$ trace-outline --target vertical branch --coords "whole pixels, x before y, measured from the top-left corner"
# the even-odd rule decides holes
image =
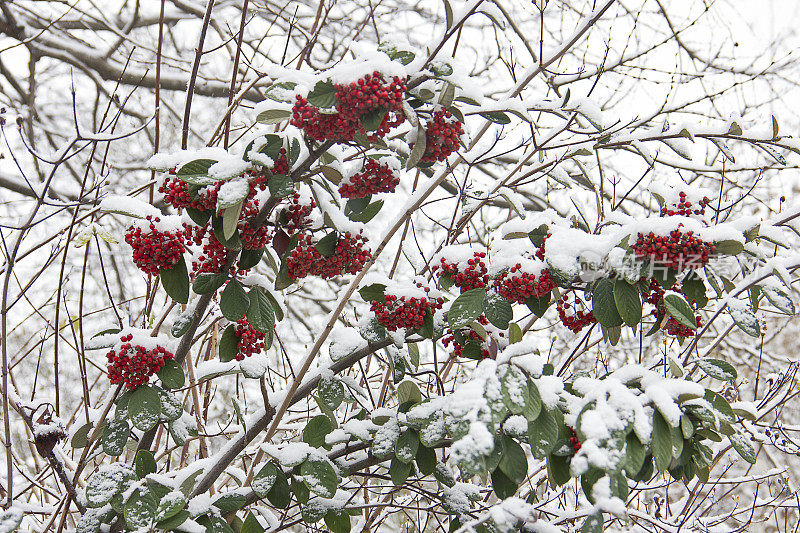
[[[237,44],[232,73],[230,89],[228,100],[228,110],[225,119],[224,135],[223,148],[228,149],[231,116],[233,111],[231,107],[233,101],[240,57],[242,46],[243,36],[248,6],[248,0],[244,1],[237,40]]]
[[[215,0],[209,0],[204,17],[202,25],[191,74],[187,88],[186,103],[184,113],[182,131],[181,148],[186,149],[188,145],[189,124],[190,120],[192,101],[200,63],[203,53],[203,48],[206,35],[210,20],[211,14]]]

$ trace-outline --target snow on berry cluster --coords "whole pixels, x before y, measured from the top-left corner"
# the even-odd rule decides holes
[[[349,232],[339,233],[335,248],[332,254],[326,257],[321,254],[317,247],[317,241],[308,233],[300,235],[297,246],[291,250],[286,260],[288,270],[286,275],[292,279],[300,279],[310,275],[326,279],[345,274],[354,274],[362,270],[364,266],[372,257],[371,253],[365,246],[367,239],[361,234],[353,235]]]
[[[246,318],[242,318],[235,324],[234,333],[237,338],[238,351],[235,360],[240,361],[255,354],[261,353],[265,346],[264,340],[265,334],[257,330],[248,322]]]
[[[376,130],[368,135],[372,139],[383,137],[393,128],[404,122],[405,117],[402,111],[403,96],[406,90],[406,83],[404,78],[396,76],[387,81],[380,72],[376,71],[350,84],[334,84],[336,103],[334,113],[322,112],[304,97],[298,95],[292,111],[291,124],[303,130],[308,137],[318,141],[326,141],[347,142],[353,140],[356,133],[368,134],[361,123],[362,117],[371,113],[385,113]]]
[[[425,152],[420,160],[421,163],[431,163],[445,160],[448,156],[459,148],[460,138],[464,133],[463,127],[462,123],[458,120],[446,109],[437,109],[426,123],[426,145]]]
[[[558,300],[556,307],[561,323],[573,332],[578,333],[585,327],[596,322],[595,316],[585,303],[572,291],[564,293]]]
[[[381,324],[389,331],[395,331],[404,329],[415,330],[422,326],[427,312],[433,313],[444,305],[444,298],[430,295],[431,289],[418,284],[416,289],[412,287],[403,290],[403,295],[387,293],[383,301],[375,300],[371,302],[371,309],[377,320]]]
[[[291,234],[308,226],[309,222],[309,216],[316,206],[316,202],[313,198],[303,199],[299,193],[296,191],[288,201],[289,205],[284,211],[282,217],[285,217],[285,223],[287,231]]]
[[[133,260],[139,269],[150,275],[158,275],[161,271],[173,268],[181,259],[185,250],[185,245],[183,229],[178,216],[162,217],[149,215],[143,220],[138,221],[126,231],[125,240],[133,249]]]
[[[150,377],[163,368],[166,361],[173,359],[173,354],[163,347],[154,343],[154,338],[147,336],[142,338],[138,335],[135,342],[133,333],[127,333],[120,338],[120,342],[107,353],[108,367],[107,365],[108,374],[111,384],[125,384],[127,388],[132,390],[148,382]]]
[[[489,283],[488,269],[486,264],[487,252],[477,252],[467,248],[460,253],[452,246],[445,257],[439,257],[439,264],[434,264],[431,269],[434,274],[441,268],[441,275],[445,275],[463,292],[477,288],[486,288]]]
[[[366,162],[361,172],[354,175],[340,184],[339,191],[340,195],[344,198],[363,198],[373,194],[384,193],[390,193],[394,191],[400,180],[399,176],[393,172],[389,165],[370,158]]]

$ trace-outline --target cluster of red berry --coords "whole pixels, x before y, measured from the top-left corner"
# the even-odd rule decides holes
[[[656,307],[651,312],[651,316],[666,315],[666,308],[663,299],[665,291],[657,280],[651,278],[648,288],[642,292],[643,299],[645,303],[649,303]],[[683,325],[670,315],[662,326],[662,330],[669,335],[681,337],[689,337],[694,336],[695,330],[687,326]],[[697,327],[701,325],[702,320],[700,314],[695,314],[695,318]],[[690,300],[690,304],[695,307],[697,302]],[[673,288],[678,292],[683,294],[679,288]]]
[[[284,211],[286,222],[287,231],[291,234],[298,230],[303,229],[308,225],[308,218],[313,209],[316,207],[316,203],[312,198],[309,204],[302,203],[299,192],[295,192],[292,197],[287,208]]]
[[[707,264],[716,249],[716,245],[712,242],[706,242],[694,235],[692,231],[683,232],[679,228],[671,232],[669,236],[658,236],[651,232],[646,235],[640,233],[632,247],[638,259],[648,259],[654,266],[673,268],[679,270],[686,268],[695,269]]]
[[[585,304],[577,296],[574,292],[565,292],[559,299],[556,306],[559,317],[563,325],[564,325],[574,333],[578,333],[585,327],[596,322],[596,319],[591,310],[585,307]],[[569,309],[574,309],[573,314],[568,314]],[[569,297],[572,293],[572,302]]]
[[[336,103],[336,113],[323,113],[301,96],[297,96],[293,109],[291,124],[303,130],[309,138],[319,141],[329,140],[339,142],[352,141],[356,133],[367,134],[360,120],[364,115],[374,112],[386,112],[376,131],[369,134],[372,139],[385,136],[391,129],[402,123],[405,119],[402,109],[402,101],[406,88],[405,78],[393,77],[387,84],[380,73],[376,71],[371,75],[367,74],[356,82],[345,85],[334,84]]]
[[[380,163],[373,159],[367,159],[362,171],[354,175],[348,180],[342,183],[339,188],[340,195],[344,198],[363,198],[372,194],[385,193],[390,193],[394,191],[400,180],[399,176],[395,175],[388,165]]]
[[[249,177],[249,191],[248,198],[252,198],[258,191],[266,190],[271,175],[288,175],[290,168],[285,148],[280,148],[278,157],[273,161],[273,166],[269,171],[261,170],[252,170],[248,172]]]
[[[125,240],[133,249],[133,262],[144,272],[151,275],[158,275],[161,271],[170,269],[179,262],[185,250],[184,241],[184,236],[182,232],[161,231],[156,226],[160,221],[160,217],[150,215],[145,218],[149,223],[149,229],[142,230],[138,225],[131,226],[126,232]]]
[[[257,330],[250,324],[246,318],[242,318],[236,324],[234,330],[235,334],[238,339],[238,352],[235,360],[240,361],[262,351],[265,346],[264,340],[265,334]]]
[[[243,208],[238,225],[239,235],[244,249],[256,250],[264,247],[270,241],[271,233],[269,226],[263,225],[255,230],[248,220],[259,212],[259,202],[255,198],[247,202]]]
[[[190,276],[193,281],[199,273],[221,273],[226,259],[227,251],[224,245],[217,240],[213,232],[208,229],[208,226],[186,226],[186,232],[187,238],[196,246],[202,246],[202,253],[194,258],[192,262],[192,270]]]
[[[371,301],[371,309],[379,323],[383,325],[387,330],[392,331],[403,329],[416,330],[423,325],[425,317],[427,311],[433,312],[443,307],[444,298],[410,297],[387,294],[384,301]],[[424,291],[429,294],[430,289],[425,286]]]
[[[705,209],[710,204],[710,200],[707,196],[702,199],[694,207],[692,202],[688,200],[685,192],[681,191],[679,193],[679,202],[676,204],[666,205],[661,208],[661,216],[672,216],[676,215],[681,216],[699,215],[701,216],[705,214]]]
[[[577,435],[575,429],[570,427],[571,435],[569,439],[569,443],[575,454],[581,449],[581,444]]]
[[[663,325],[664,332],[670,335],[678,337],[691,337],[695,335],[695,330],[678,322],[676,319],[670,316]],[[696,326],[700,327],[702,323],[701,317],[695,314]]]
[[[489,281],[488,269],[485,263],[486,252],[474,252],[473,258],[467,260],[466,264],[466,268],[460,268],[464,265],[457,263],[450,263],[444,258],[440,258],[440,265],[434,265],[431,270],[435,274],[440,267],[443,274],[449,276],[453,283],[463,292],[477,288],[484,288],[488,285]]]
[[[153,349],[149,350],[140,345],[133,345],[129,342],[134,338],[130,333],[120,338],[122,342],[118,352],[114,348],[107,353],[108,367],[108,374],[111,384],[117,384],[124,383],[131,391],[139,386],[148,382],[150,376],[161,370],[166,361],[173,358],[173,354],[159,346]]]
[[[512,302],[523,304],[531,297],[539,298],[551,291],[556,285],[550,273],[547,269],[541,271],[538,275],[521,271],[522,265],[518,264],[503,272],[495,281],[495,290],[502,296]]]
[[[292,279],[300,279],[309,275],[321,277],[326,279],[345,274],[354,274],[360,271],[371,258],[371,252],[364,248],[367,239],[360,234],[353,236],[348,232],[338,234],[338,240],[333,254],[327,257],[322,256],[310,234],[300,235],[298,244],[289,254],[286,259],[288,271],[287,276]]]
[[[445,160],[448,156],[459,148],[460,138],[464,133],[463,126],[461,122],[454,118],[450,112],[446,109],[439,109],[433,113],[432,118],[426,122],[426,147],[425,152],[419,162],[428,163]]]
[[[220,186],[219,184],[206,187],[200,191],[197,200],[193,198],[189,191],[186,183],[180,179],[167,177],[159,188],[159,192],[163,194],[166,203],[176,208],[191,208],[199,211],[203,211],[215,209],[217,200],[217,192]]]

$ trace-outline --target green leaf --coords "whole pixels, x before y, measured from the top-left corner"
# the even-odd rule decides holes
[[[220,305],[221,312],[225,318],[232,322],[236,322],[244,317],[250,305],[250,300],[241,283],[236,279],[231,279],[221,294]]]
[[[376,202],[372,202],[364,209],[357,213],[352,213],[347,217],[351,220],[357,222],[366,223],[373,219],[380,211],[384,204],[384,200],[377,200]]]
[[[237,232],[239,219],[243,208],[243,200],[232,205],[222,206],[218,206],[222,209],[224,207],[222,211],[222,228],[223,236],[226,241],[230,241],[234,235]]]
[[[755,464],[757,459],[756,451],[747,435],[737,430],[735,433],[729,436],[729,440],[731,444],[741,457],[751,464]]]
[[[626,438],[625,458],[624,467],[629,476],[635,476],[643,467],[646,454],[644,447],[637,437],[634,432],[630,432]]]
[[[538,317],[543,317],[550,305],[551,301],[550,292],[540,297],[536,297],[532,296],[527,299],[525,303],[528,308]]]
[[[344,388],[340,380],[330,377],[324,377],[319,381],[318,388],[318,398],[331,410],[335,410],[342,403],[344,396]]]
[[[248,249],[242,249],[237,265],[239,270],[249,270],[259,264],[265,251],[264,248],[254,250]]]
[[[137,488],[124,504],[124,515],[125,521],[129,527],[135,529],[148,528],[152,523],[154,519],[156,510],[156,501],[150,493],[142,488]]]
[[[155,473],[157,469],[157,466],[153,455],[151,451],[145,449],[141,449],[136,454],[134,463],[135,465],[135,472],[138,478],[141,479],[145,478],[148,474]]]
[[[541,459],[552,453],[558,438],[558,425],[556,419],[546,408],[542,407],[539,415],[536,420],[529,422],[528,431],[529,439],[532,455],[537,459]]]
[[[176,514],[171,517],[157,523],[158,530],[171,531],[176,529],[188,519],[190,515],[188,511],[184,510],[179,510]]]
[[[303,431],[302,440],[315,448],[329,448],[325,442],[325,438],[334,428],[332,423],[326,415],[317,415],[309,421]]]
[[[736,379],[738,375],[736,369],[729,363],[722,360],[710,358],[705,358],[698,361],[698,365],[705,373],[713,378],[724,381],[732,381]]]
[[[499,469],[517,484],[521,484],[527,476],[528,467],[527,458],[521,446],[515,440],[507,436],[503,436],[503,455],[499,465]]]
[[[433,474],[436,468],[437,458],[435,450],[424,446],[420,446],[414,459],[415,459],[416,464],[419,471],[422,475],[429,475]]]
[[[339,239],[338,233],[336,231],[332,231],[317,241],[316,248],[321,256],[326,258],[333,256],[336,250]]]
[[[169,497],[162,497],[155,512],[154,521],[161,523],[161,522],[179,514],[186,504],[186,500],[179,491],[173,491]]]
[[[224,512],[233,512],[243,507],[247,504],[247,500],[244,495],[234,492],[228,492],[221,495],[214,500],[212,504]]]
[[[310,491],[324,498],[331,498],[335,494],[338,482],[336,473],[333,467],[327,460],[309,457],[300,466],[300,473],[304,480]]]
[[[410,463],[414,459],[420,444],[418,433],[414,430],[409,429],[402,433],[395,444],[395,454],[398,460],[404,463]]]
[[[199,273],[192,284],[193,291],[197,294],[207,294],[215,291],[224,284],[228,277],[227,273]]]
[[[603,519],[602,512],[596,512],[588,516],[580,528],[580,533],[603,533],[603,528],[604,521]]]
[[[698,308],[702,308],[707,305],[708,301],[705,284],[697,277],[691,277],[683,280],[681,288],[683,293],[691,300],[696,301]]]
[[[266,531],[261,525],[251,510],[247,515],[242,525],[241,529],[239,533],[263,533]]]
[[[279,475],[278,471],[279,469],[274,463],[269,462],[260,469],[251,482],[251,487],[260,498],[265,498],[274,485]]]
[[[176,175],[179,179],[186,180],[187,178],[198,177],[208,177],[208,169],[218,161],[207,159],[198,159],[184,164],[177,170]]]
[[[221,362],[228,362],[234,360],[238,354],[238,338],[235,333],[235,325],[231,324],[224,331],[219,343],[219,357]]]
[[[247,320],[254,328],[263,333],[268,333],[272,331],[275,326],[275,316],[273,308],[265,290],[257,286],[253,286],[249,292],[248,296],[250,304],[246,314]]]
[[[271,176],[268,182],[268,186],[271,196],[275,198],[284,198],[289,196],[294,193],[294,183],[289,176],[281,174],[278,174]]]
[[[288,507],[291,501],[291,493],[287,477],[279,467],[276,473],[276,478],[272,487],[267,494],[267,499],[277,508],[284,509]]]
[[[537,387],[531,380],[527,380],[527,384],[526,389],[522,392],[525,396],[525,406],[522,413],[528,421],[535,421],[541,412],[542,406],[541,397]]]
[[[693,329],[697,328],[696,318],[690,305],[682,295],[675,293],[665,294],[663,299],[667,313],[678,321],[682,325]]]
[[[263,124],[275,124],[283,121],[292,116],[292,111],[287,109],[270,109],[260,112],[257,116],[256,121]]]
[[[315,84],[313,89],[309,92],[306,98],[309,104],[319,108],[333,108],[337,103],[335,95],[335,89],[333,83],[329,81],[320,81]]]
[[[181,366],[177,361],[171,359],[164,362],[164,366],[159,370],[157,374],[164,386],[173,389],[178,389],[184,386],[185,382],[185,377],[184,372]]]
[[[186,212],[192,220],[199,226],[203,226],[207,223],[211,216],[212,212],[211,210],[199,210],[187,207]]]
[[[760,324],[755,314],[752,309],[744,305],[740,305],[733,308],[729,305],[728,310],[735,324],[743,331],[750,336],[758,338],[761,334]]]
[[[744,251],[744,246],[741,242],[734,240],[725,240],[716,243],[716,247],[715,252],[722,255],[728,255],[730,256],[737,255]]]
[[[128,403],[128,410],[130,418],[134,426],[143,431],[147,431],[156,425],[160,421],[161,407],[161,401],[158,393],[153,387],[146,385],[142,385],[133,392]]]
[[[661,414],[656,410],[653,415],[653,427],[651,441],[651,448],[657,469],[661,472],[668,468],[672,459],[672,445],[671,428]]]
[[[782,312],[788,315],[793,315],[797,312],[793,301],[785,292],[777,288],[769,286],[763,286],[762,290],[768,301],[775,307]]]
[[[474,320],[478,318],[483,311],[483,306],[487,291],[483,288],[476,288],[463,293],[453,302],[448,313],[448,324],[453,331],[460,329],[468,325]]]
[[[569,461],[568,457],[563,457],[555,455],[549,455],[547,458],[548,477],[552,488],[554,489],[568,482],[571,477]]]
[[[187,267],[184,259],[182,256],[179,261],[170,269],[161,270],[160,275],[160,279],[166,293],[174,300],[179,303],[184,304],[188,303],[189,289],[189,279]]]
[[[613,289],[613,295],[617,310],[624,322],[630,327],[634,327],[641,321],[642,315],[642,304],[638,289],[635,286],[628,283],[623,279],[619,278],[614,282]]]
[[[507,475],[499,468],[497,468],[491,472],[492,488],[498,498],[503,499],[514,496],[519,486],[519,483],[517,483]]]
[[[422,399],[421,393],[417,385],[411,381],[402,381],[397,387],[397,391],[398,401],[401,405],[407,402],[412,402],[413,404],[420,403]]]
[[[486,293],[484,304],[486,317],[492,325],[501,329],[509,328],[509,324],[513,317],[513,311],[509,301],[495,292]]]
[[[363,287],[359,289],[359,293],[363,300],[367,302],[376,301],[382,302],[385,301],[385,295],[386,285],[378,283],[376,283]]]
[[[519,368],[509,364],[505,366],[505,371],[500,378],[501,388],[501,393],[506,406],[512,414],[520,414],[528,410],[528,396],[529,398],[527,378]]]
[[[107,422],[103,431],[102,444],[104,453],[115,457],[121,455],[125,449],[126,444],[130,434],[130,427],[127,420],[113,419]]]
[[[413,466],[411,463],[405,463],[401,461],[395,456],[391,461],[389,471],[390,477],[392,482],[395,486],[399,486],[403,485],[411,473]]]
[[[510,344],[514,344],[520,342],[523,337],[522,331],[519,325],[515,323],[511,323],[509,327],[509,340]]]
[[[331,533],[349,533],[351,530],[351,522],[350,517],[347,513],[334,510],[330,510],[325,514],[324,521]]]
[[[70,440],[70,444],[72,448],[79,449],[85,447],[88,443],[88,439],[89,431],[93,429],[93,424],[90,422],[83,425],[75,432]]]
[[[505,125],[510,123],[511,119],[505,113],[498,111],[494,112],[485,112],[479,113],[482,117],[496,124]]]
[[[360,116],[359,120],[365,131],[370,132],[377,130],[387,113],[386,108],[378,107]]]
[[[599,281],[592,294],[592,313],[600,324],[607,328],[617,327],[623,324],[623,320],[617,309],[614,294],[614,287],[615,283],[610,279],[603,279]]]
[[[416,138],[409,157],[406,162],[406,169],[410,170],[416,167],[419,163],[426,150],[426,142],[427,144],[426,132],[421,122],[416,129]]]

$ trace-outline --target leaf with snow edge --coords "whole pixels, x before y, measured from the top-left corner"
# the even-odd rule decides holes
[[[426,132],[421,122],[416,129],[416,138],[410,154],[406,162],[406,169],[410,170],[416,167],[426,152]]]
[[[337,476],[335,470],[328,460],[314,457],[309,457],[300,466],[300,475],[303,481],[313,493],[325,498],[331,498],[335,494],[338,482]]]
[[[793,301],[784,291],[772,286],[762,286],[762,292],[770,303],[780,311],[788,315],[793,315],[797,312]]]
[[[309,421],[303,431],[302,440],[311,446],[317,448],[330,448],[330,446],[325,444],[325,438],[334,428],[330,419],[325,415],[317,415]]]
[[[651,448],[657,469],[660,473],[668,468],[672,459],[672,440],[670,427],[660,412],[654,410],[653,417],[653,427],[651,441]]]
[[[513,311],[510,302],[505,298],[493,291],[487,292],[483,303],[486,317],[490,323],[499,328],[504,329],[508,328],[509,324],[513,317]]]
[[[112,419],[107,422],[103,432],[102,445],[104,453],[115,457],[121,455],[124,450],[130,434],[130,427],[127,420]]]
[[[453,331],[463,328],[478,318],[483,311],[484,300],[486,296],[486,290],[482,288],[476,288],[463,293],[454,301],[449,310],[448,315],[448,324]]]
[[[178,514],[186,505],[186,499],[183,494],[178,491],[172,491],[161,498],[156,509],[154,517],[154,522],[161,522],[170,518]]]
[[[698,308],[702,308],[707,305],[708,301],[705,284],[697,276],[684,279],[681,284],[681,290],[689,300],[694,300],[697,304]]]
[[[277,174],[272,176],[271,176],[268,182],[268,186],[271,196],[278,199],[288,197],[294,193],[294,182],[289,176],[281,174]]]
[[[751,464],[755,464],[757,459],[756,451],[747,435],[737,430],[735,433],[729,436],[729,441],[733,447],[741,457]]]
[[[402,404],[410,401],[415,404],[421,402],[422,396],[418,387],[413,381],[402,381],[397,387],[398,403]]]
[[[223,512],[228,513],[233,512],[242,508],[247,504],[247,498],[242,494],[235,492],[228,492],[219,496],[213,501],[212,505],[218,508]]]
[[[209,177],[208,172],[211,166],[217,163],[217,161],[208,159],[198,159],[184,164],[178,169],[175,175],[177,178],[189,184],[203,186],[211,185],[217,182],[217,179]]]
[[[332,231],[320,239],[315,246],[320,255],[325,258],[333,256],[336,250],[339,239],[338,233],[336,231]]]
[[[184,304],[188,303],[189,289],[189,279],[187,267],[182,255],[180,259],[171,269],[164,269],[160,271],[160,276],[161,283],[166,293],[174,300],[179,303]]]
[[[184,372],[181,366],[177,361],[172,359],[165,361],[164,366],[156,373],[165,387],[172,389],[177,389],[183,387],[185,383],[185,377]]]
[[[126,524],[130,527],[136,529],[147,528],[152,524],[155,514],[157,503],[151,494],[146,490],[142,488],[137,488],[124,504],[124,516]]]
[[[682,295],[677,293],[669,293],[664,296],[663,299],[667,313],[678,321],[682,325],[690,328],[694,330],[697,326],[695,315],[690,305]]]
[[[409,429],[402,433],[395,444],[395,456],[400,461],[407,464],[413,460],[419,447],[420,442],[418,433],[411,429]]]
[[[377,201],[370,203],[366,208],[361,211],[357,213],[353,213],[347,217],[355,222],[367,223],[375,217],[379,213],[382,208],[384,204],[384,200],[377,200]]]
[[[701,370],[711,377],[723,381],[732,381],[738,378],[737,370],[729,363],[722,360],[710,358],[705,358],[698,361],[697,363]]]
[[[644,447],[634,432],[630,432],[626,438],[626,445],[625,452],[624,467],[629,476],[633,476],[640,472],[644,464],[646,453]]]
[[[231,279],[221,294],[220,309],[224,317],[232,322],[236,322],[244,317],[250,306],[250,300],[241,283],[236,279]]]
[[[756,338],[761,336],[760,324],[754,312],[746,305],[740,302],[740,305],[734,305],[733,302],[728,306],[728,312],[731,316],[735,324],[743,331],[749,335]]]
[[[276,476],[272,486],[267,493],[267,498],[271,504],[278,508],[284,509],[288,507],[291,501],[291,494],[289,484],[286,476],[280,468],[276,468]]]
[[[412,462],[406,463],[402,462],[395,456],[391,461],[389,469],[390,479],[395,486],[399,486],[403,485],[411,473],[413,466]]]
[[[159,422],[161,413],[161,401],[158,392],[153,387],[146,385],[141,385],[131,395],[128,405],[129,417],[135,427],[143,431],[147,431],[153,427]]]
[[[335,95],[335,88],[332,82],[327,80],[317,82],[312,90],[308,94],[306,98],[310,104],[318,108],[333,108],[337,103]]]
[[[105,465],[89,477],[85,491],[86,500],[89,507],[101,507],[108,503],[116,494],[122,490],[126,481],[130,481],[135,479],[135,475],[129,467],[117,463],[112,465]]]
[[[274,463],[270,462],[265,464],[254,477],[251,483],[251,487],[260,498],[265,498],[276,482],[279,475],[278,468]]]
[[[504,403],[512,414],[522,414],[527,408],[528,391],[527,390],[527,379],[523,372],[515,366],[511,365],[505,365],[505,370],[500,377],[501,391]]]
[[[600,324],[607,328],[616,327],[623,324],[623,320],[617,309],[614,296],[614,281],[606,278],[599,281],[592,293],[592,313]]]
[[[493,123],[501,125],[506,125],[510,123],[511,119],[504,113],[500,111],[496,111],[492,112],[483,112],[479,113],[482,117],[488,120]]]
[[[227,273],[199,273],[192,284],[193,291],[197,294],[207,294],[215,291],[224,284],[228,277]]]
[[[222,216],[222,231],[225,241],[230,241],[237,231],[239,219],[241,215],[243,207],[243,200],[239,200],[238,202],[228,206],[221,210]]]
[[[602,533],[603,531],[604,522],[602,512],[598,512],[600,511],[594,513],[587,516],[581,527],[580,533]]]
[[[77,449],[83,448],[88,444],[88,440],[89,432],[93,427],[93,422],[88,422],[80,427],[72,436],[70,440],[70,444],[72,448]]]
[[[539,416],[533,421],[529,421],[528,431],[529,441],[532,454],[536,459],[542,459],[552,452],[558,439],[558,425],[556,420],[550,412],[546,408],[542,407]]]
[[[635,327],[641,321],[642,315],[642,304],[638,289],[621,278],[614,281],[613,292],[613,296],[618,313],[626,324],[631,327]]]
[[[218,348],[220,361],[227,362],[234,360],[238,354],[238,338],[235,332],[235,325],[231,323],[225,330],[220,340]]]
[[[543,408],[540,394],[537,387],[532,380],[528,379],[526,390],[522,391],[525,396],[525,406],[521,414],[529,421],[534,421],[537,419]]]
[[[270,109],[260,112],[257,116],[256,121],[263,124],[277,124],[291,117],[292,115],[292,111],[287,109]]]
[[[320,379],[318,386],[318,397],[329,409],[334,410],[342,403],[344,396],[344,388],[341,382],[335,378],[326,376]]]
[[[420,360],[420,354],[418,345],[415,343],[409,343],[405,346],[407,346],[410,362],[415,369],[418,369]]]
[[[442,443],[447,435],[447,431],[444,412],[438,411],[431,415],[429,419],[425,421],[420,429],[420,443],[425,447],[431,448]]]

